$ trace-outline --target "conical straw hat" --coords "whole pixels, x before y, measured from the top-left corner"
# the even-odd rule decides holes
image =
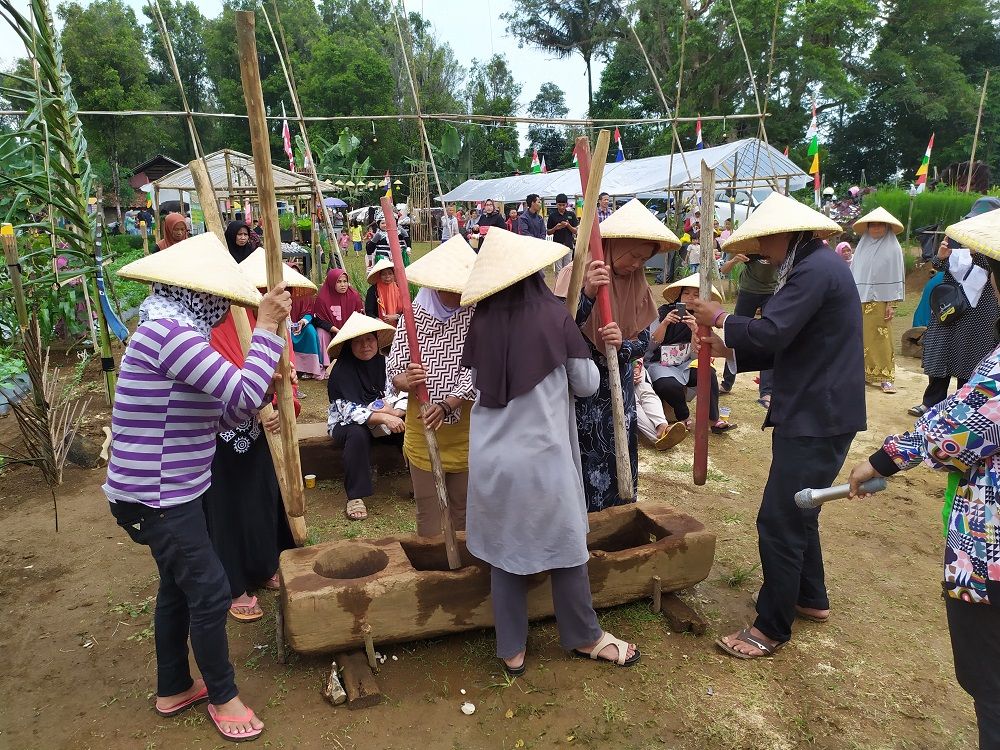
[[[948,226],[945,231],[946,235],[959,242],[965,247],[994,259],[1000,260],[1000,208]]]
[[[461,304],[467,307],[528,277],[563,257],[568,251],[567,247],[558,243],[517,234],[492,226],[483,243],[462,294]]]
[[[700,289],[700,275],[696,273],[690,275],[667,286],[663,291],[662,295],[664,300],[669,303],[673,303],[677,301],[685,287]],[[724,298],[720,291],[712,284],[712,297],[719,302],[723,302]]]
[[[885,209],[881,207],[877,207],[871,212],[857,220],[853,225],[853,229],[860,237],[867,229],[868,224],[875,223],[883,223],[889,225],[897,235],[904,231],[904,226],[898,219]]]
[[[360,312],[354,311],[329,345],[327,350],[331,360],[338,357],[344,344],[357,337],[369,333],[373,333],[377,336],[379,350],[385,349],[391,344],[395,331],[393,327],[376,318],[369,317]]]
[[[384,257],[376,262],[367,273],[367,280],[371,283],[372,278],[383,270],[394,270],[394,266],[392,261]]]
[[[262,299],[262,295],[232,257],[227,248],[213,233],[203,233],[175,244],[166,249],[129,263],[118,271],[119,277],[148,282],[157,282],[215,295],[246,307],[257,307]]]
[[[777,234],[810,231],[816,232],[820,237],[827,237],[842,231],[840,225],[819,212],[789,197],[773,192],[757,208],[723,243],[722,247],[728,253],[753,252],[759,249],[758,238]]]
[[[263,247],[259,247],[249,256],[240,263],[239,267],[258,289],[268,289],[266,263],[266,254]],[[287,285],[294,296],[304,295],[317,291],[317,287],[307,277],[282,262],[283,280]]]
[[[408,281],[423,287],[447,292],[462,293],[468,280],[477,257],[476,253],[460,235],[455,235],[430,252],[413,262],[405,271]]]
[[[648,240],[658,243],[657,254],[679,248],[681,243],[674,233],[664,225],[638,199],[634,198],[615,211],[599,225],[602,239],[614,239],[623,238]]]

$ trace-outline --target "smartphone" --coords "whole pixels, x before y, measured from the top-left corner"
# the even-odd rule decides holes
[[[679,302],[675,304],[674,309],[677,313],[682,319],[687,315],[686,304]]]

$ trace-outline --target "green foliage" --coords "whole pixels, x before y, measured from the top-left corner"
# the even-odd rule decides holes
[[[284,231],[291,230],[295,223],[296,219],[294,214],[290,212],[286,212],[279,215],[279,228]]]
[[[466,92],[472,113],[505,117],[515,116],[519,112],[518,98],[521,92],[521,84],[514,80],[505,55],[495,54],[485,62],[473,61],[466,88]],[[508,127],[487,128],[480,126],[471,126],[464,144],[468,173],[477,175],[490,176],[505,164],[505,152],[519,153],[517,131]]]
[[[301,215],[296,220],[296,226],[301,230],[312,230],[312,218],[308,215]]]
[[[940,189],[920,193],[913,199],[913,213],[910,222],[911,230],[934,224],[940,224],[942,228],[959,220],[968,213],[973,203],[981,196],[974,193],[967,193],[949,189]],[[908,191],[897,188],[883,188],[864,197],[863,212],[867,212],[881,206],[898,218],[905,226],[909,212],[910,198]]]
[[[533,147],[537,147],[540,159],[544,154],[547,167],[551,169],[559,169],[572,164],[572,151],[566,128],[541,125],[530,125],[527,130],[528,144],[526,154],[531,155]],[[546,82],[541,85],[539,92],[528,106],[528,113],[535,117],[555,119],[565,117],[569,110],[565,103],[565,97],[561,88],[554,83]]]
[[[114,290],[119,306],[123,312],[137,308],[149,294],[150,288],[148,284],[141,282],[117,277],[118,270],[129,263],[143,256],[143,251],[141,245],[141,239],[127,236],[120,236],[110,239],[109,244],[113,249],[112,261],[106,269],[106,278],[113,278]],[[140,243],[138,248],[130,246],[134,239],[139,239]]]
[[[0,346],[0,384],[4,384],[10,382],[13,377],[25,371],[25,366],[23,360],[20,355],[13,346]]]

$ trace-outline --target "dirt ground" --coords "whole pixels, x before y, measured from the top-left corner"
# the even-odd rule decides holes
[[[380,649],[391,656],[377,677],[387,699],[378,707],[356,712],[332,707],[319,696],[329,660],[293,655],[287,666],[275,662],[275,598],[261,595],[265,618],[251,626],[229,622],[230,649],[243,697],[268,726],[258,746],[273,748],[673,748],[743,750],[818,748],[868,750],[974,748],[975,728],[971,702],[955,683],[940,588],[942,542],[939,515],[944,479],[920,468],[892,480],[889,490],[864,505],[841,500],[825,507],[821,525],[834,615],[826,626],[797,622],[792,642],[774,660],[738,661],[717,653],[711,642],[752,619],[751,594],[760,583],[754,520],[769,463],[769,436],[758,429],[763,416],[750,376],[743,375],[725,401],[741,429],[710,439],[710,481],[702,488],[691,483],[692,444],[689,440],[665,455],[643,447],[640,459],[640,503],[670,503],[702,520],[718,537],[716,563],[708,579],[684,596],[711,624],[705,637],[675,634],[641,602],[600,612],[603,627],[639,643],[644,658],[629,670],[570,659],[560,650],[553,622],[531,626],[528,672],[513,683],[500,676],[490,632],[476,632]],[[13,468],[0,477],[0,729],[0,749],[222,748],[202,708],[167,721],[151,711],[155,678],[151,616],[157,578],[152,558],[115,526],[100,488],[105,471],[71,468],[58,492],[60,531],[53,532],[52,500],[33,468]],[[341,485],[328,482],[309,492],[307,518],[313,540],[379,535],[414,529],[406,476],[381,477],[368,522],[349,526],[342,514],[344,498]],[[924,383],[918,360],[899,358],[897,395],[867,390],[869,430],[856,439],[847,466],[873,451],[884,435],[912,425],[905,408],[919,400]],[[307,383],[303,421],[317,421],[326,409],[323,384]],[[93,407],[85,431],[94,435],[107,420],[107,408]],[[894,326],[897,342],[916,303],[912,296]],[[472,717],[459,712],[465,698],[478,706]],[[10,436],[12,420],[2,421],[0,440]]]

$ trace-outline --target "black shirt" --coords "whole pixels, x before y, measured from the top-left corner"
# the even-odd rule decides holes
[[[557,209],[548,215],[547,229],[551,229],[563,221],[568,221],[571,226],[577,226],[578,222],[575,213],[571,211],[564,213],[559,213]],[[553,232],[553,240],[558,243],[571,248],[575,247],[575,239],[573,233],[567,228],[563,228]]]

